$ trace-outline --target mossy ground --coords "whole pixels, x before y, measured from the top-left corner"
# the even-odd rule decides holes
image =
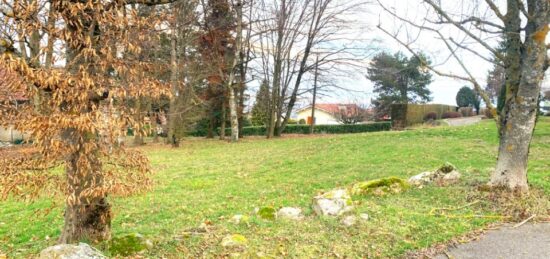
[[[490,200],[475,201],[481,198],[476,186],[487,181],[490,172],[495,164],[498,141],[493,121],[485,121],[478,125],[452,128],[446,127],[398,132],[389,132],[266,140],[258,138],[244,139],[241,143],[233,144],[212,140],[183,140],[179,149],[150,145],[143,148],[150,158],[154,171],[155,187],[146,194],[125,198],[111,198],[114,212],[113,235],[118,236],[138,232],[154,242],[156,246],[143,255],[150,258],[223,257],[234,252],[219,245],[224,236],[238,233],[246,237],[248,244],[242,255],[288,257],[392,257],[403,255],[406,251],[428,247],[478,229],[504,218],[498,217],[505,211],[494,208]],[[444,187],[429,185],[422,189],[412,188],[396,195],[368,196],[355,200],[355,213],[369,213],[370,220],[349,228],[343,226],[337,218],[315,217],[310,206],[312,198],[319,193],[337,188],[345,188],[358,182],[393,176],[405,179],[420,172],[432,170],[447,161],[458,167],[463,175],[461,184]],[[63,207],[59,204],[52,206],[51,200],[43,199],[31,204],[12,201],[0,202],[0,252],[15,258],[26,258],[55,242],[61,231]],[[531,149],[529,168],[529,181],[543,198],[550,194],[550,165],[547,158],[550,153],[550,119],[542,118],[537,128]],[[299,222],[263,220],[255,214],[254,209],[267,206],[278,208],[283,206],[302,207],[307,218]],[[232,224],[230,219],[235,213],[250,216],[250,224]],[[206,221],[208,231],[185,235]],[[37,213],[49,209],[49,214]]]

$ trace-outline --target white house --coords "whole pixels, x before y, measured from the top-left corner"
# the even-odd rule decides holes
[[[315,104],[315,125],[329,125],[344,124],[338,119],[343,115],[349,115],[356,114],[363,109],[355,104]],[[313,122],[311,115],[312,111],[312,106],[310,105],[298,110],[296,119],[299,121],[302,121],[309,125]]]

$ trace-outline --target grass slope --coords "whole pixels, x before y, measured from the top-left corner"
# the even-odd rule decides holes
[[[243,234],[248,240],[248,247],[241,255],[245,256],[306,257],[334,257],[346,255],[352,257],[392,257],[404,254],[408,250],[424,248],[479,228],[496,219],[470,217],[475,214],[493,215],[482,206],[470,206],[448,212],[448,216],[429,215],[433,208],[460,207],[470,202],[467,197],[472,188],[470,183],[486,181],[495,162],[498,140],[493,122],[487,121],[477,125],[452,128],[420,129],[403,132],[387,132],[269,140],[259,139],[246,139],[237,144],[208,140],[192,140],[183,142],[180,149],[150,146],[143,148],[152,161],[156,183],[152,191],[140,196],[112,199],[114,213],[113,236],[138,232],[155,242],[155,248],[144,255],[152,258],[217,257],[236,252],[218,245],[226,234]],[[407,178],[420,172],[434,169],[447,161],[455,164],[464,175],[465,183],[450,187],[428,187],[382,197],[356,197],[356,213],[368,213],[371,219],[348,229],[338,219],[314,217],[310,206],[311,200],[317,193],[339,187],[346,187],[355,182],[391,176]],[[62,207],[44,199],[31,204],[9,201],[0,203],[0,251],[17,258],[26,257],[55,242],[62,226]],[[532,145],[529,172],[530,183],[550,194],[550,167],[547,161],[550,150],[550,120],[544,118],[539,122]],[[307,219],[299,223],[284,221],[265,221],[254,216],[254,209],[262,206],[298,206],[306,210]],[[204,221],[211,223],[211,231],[204,234],[186,234],[186,230],[197,227]],[[249,224],[234,225],[228,221],[236,213],[250,216]],[[51,213],[44,215],[37,213],[51,207]]]

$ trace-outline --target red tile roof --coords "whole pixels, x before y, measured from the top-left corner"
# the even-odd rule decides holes
[[[0,101],[26,101],[29,99],[25,95],[23,91],[15,91],[12,89],[16,89],[23,85],[21,80],[17,76],[3,68],[0,67]]]
[[[316,104],[316,109],[324,111],[330,114],[335,115],[343,111],[349,114],[355,113],[356,112],[362,109],[362,108],[355,104],[340,104],[334,103],[336,104],[324,103],[319,103],[321,104]],[[310,106],[309,106],[304,109],[311,108],[311,106]]]

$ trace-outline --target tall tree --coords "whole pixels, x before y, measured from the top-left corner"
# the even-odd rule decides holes
[[[424,103],[431,100],[431,92],[427,87],[432,81],[432,76],[429,70],[424,67],[431,62],[423,55],[408,57],[399,52],[393,55],[383,52],[375,56],[372,60],[370,68],[368,69],[367,78],[374,83],[374,91],[378,96],[376,102],[377,113],[380,114],[382,110],[387,113],[390,106],[395,103]]]
[[[269,118],[269,106],[270,98],[269,87],[269,83],[265,80],[263,80],[257,93],[254,105],[251,112],[252,118],[252,124],[258,126],[263,126],[267,125]]]
[[[505,77],[505,85],[504,104],[499,116],[495,116],[500,139],[497,162],[489,183],[491,186],[524,192],[528,191],[527,168],[530,144],[535,126],[541,87],[545,72],[549,66],[546,40],[549,29],[550,15],[550,2],[537,0],[508,0],[503,3],[498,3],[493,0],[477,1],[459,1],[463,3],[471,2],[474,8],[464,8],[458,13],[449,5],[440,1],[422,0],[430,12],[422,21],[416,21],[399,14],[378,0],[379,5],[388,13],[421,33],[433,35],[450,53],[450,57],[462,68],[464,75],[442,70],[431,66],[427,67],[439,75],[469,81],[484,100],[490,110],[496,115],[497,111],[492,104],[488,94],[483,91],[482,87],[458,53],[460,51],[465,51],[474,55],[485,61],[492,62],[484,53],[492,54],[504,65]],[[380,29],[399,42],[412,53],[416,54],[411,42],[406,42],[396,33],[392,33],[379,24]],[[504,55],[496,49],[488,39],[500,34],[504,41]],[[441,25],[447,26],[453,30],[442,30]],[[484,52],[476,51],[475,48],[483,49]],[[455,40],[462,37],[463,41]],[[506,7],[505,12],[500,9]],[[452,31],[453,35],[448,34]]]
[[[122,99],[128,97],[139,97],[146,93],[164,94],[169,93],[162,82],[148,77],[132,77],[128,75],[143,75],[143,71],[154,67],[134,58],[122,58],[112,47],[137,55],[140,51],[138,41],[148,37],[145,27],[162,21],[137,16],[133,13],[125,17],[121,14],[128,4],[163,4],[171,1],[165,0],[129,0],[104,3],[73,1],[51,1],[50,5],[54,10],[54,16],[64,19],[62,31],[58,38],[66,45],[65,68],[55,70],[43,68],[33,61],[18,57],[12,53],[3,53],[0,59],[0,65],[19,76],[24,84],[14,85],[10,90],[32,96],[41,90],[50,94],[42,101],[50,109],[44,114],[28,108],[15,109],[11,106],[2,106],[0,124],[13,123],[18,130],[29,133],[37,153],[10,158],[0,158],[0,164],[3,169],[0,173],[0,197],[14,196],[27,199],[43,195],[66,195],[65,221],[59,242],[70,243],[84,239],[93,240],[110,238],[111,208],[107,198],[109,194],[129,194],[146,189],[149,183],[147,159],[137,151],[127,150],[116,144],[116,140],[127,126],[134,125],[133,113],[120,103]],[[40,2],[3,1],[10,10],[8,22],[22,28],[39,27],[43,32],[53,28],[39,20],[26,18],[34,14],[35,6],[47,5],[46,1]],[[64,164],[65,174],[60,175],[49,169]],[[140,37],[129,37],[133,32]],[[30,89],[27,85],[36,86]]]

